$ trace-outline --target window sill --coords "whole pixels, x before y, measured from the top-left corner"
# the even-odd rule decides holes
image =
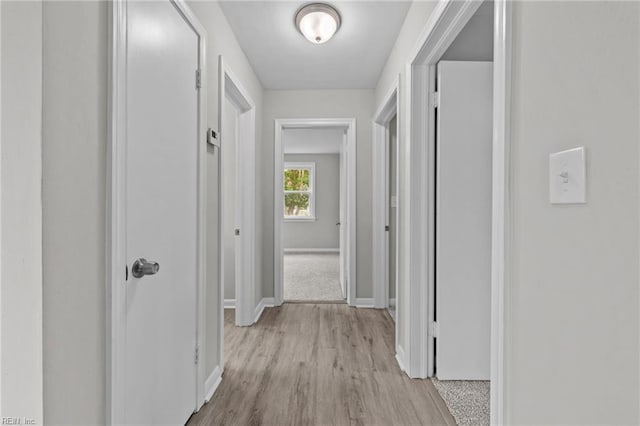
[[[316,221],[316,217],[285,217],[284,220],[284,222],[314,222]]]

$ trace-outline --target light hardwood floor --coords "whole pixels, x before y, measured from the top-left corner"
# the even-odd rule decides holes
[[[251,327],[234,327],[233,321],[234,310],[225,310],[225,350],[226,364],[222,381],[212,400],[190,419],[188,425],[406,425],[456,425],[441,398],[429,380],[409,379],[399,368],[394,357],[394,323],[384,310],[358,309],[342,304],[286,304],[280,307],[266,309],[258,323]]]

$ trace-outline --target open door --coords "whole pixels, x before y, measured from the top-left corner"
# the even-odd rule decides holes
[[[438,90],[440,101],[437,111],[436,246],[436,319],[439,330],[436,342],[436,376],[442,380],[488,380],[490,376],[491,262],[492,152],[492,93],[493,67],[491,62],[457,62],[443,61],[438,64]]]

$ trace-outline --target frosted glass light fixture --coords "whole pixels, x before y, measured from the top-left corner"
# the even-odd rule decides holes
[[[328,4],[322,3],[313,3],[304,6],[298,11],[295,18],[296,26],[301,33],[311,42],[315,44],[322,44],[329,40],[336,32],[339,28],[341,23],[341,18],[337,10]]]

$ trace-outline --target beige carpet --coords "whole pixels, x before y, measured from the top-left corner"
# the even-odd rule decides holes
[[[343,300],[342,292],[339,280],[339,253],[285,253],[284,258],[284,299],[288,301],[332,301]]]
[[[436,379],[432,379],[433,384],[438,391],[459,426],[488,426],[490,422],[490,381],[441,381]]]

